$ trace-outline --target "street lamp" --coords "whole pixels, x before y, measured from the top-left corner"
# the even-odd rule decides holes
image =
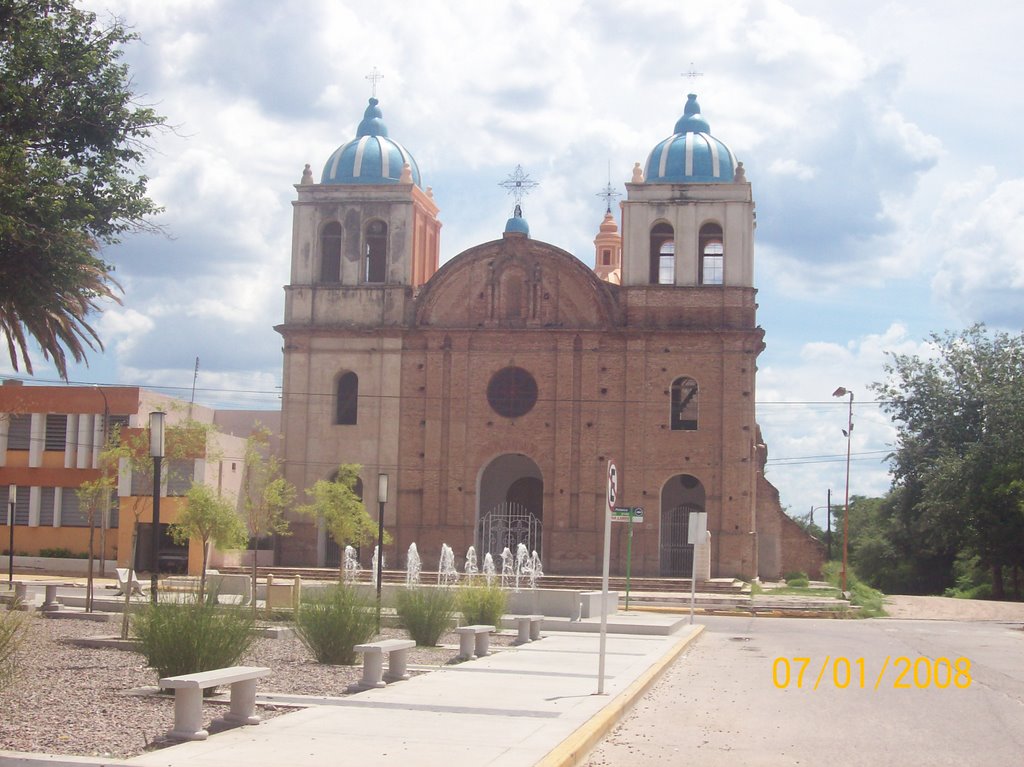
[[[165,451],[164,428],[165,413],[160,411],[150,412],[150,454],[153,460],[153,506],[151,540],[151,590],[152,600],[155,605],[158,600],[158,586],[160,523],[160,505],[161,464]]]
[[[384,508],[388,498],[388,486],[389,478],[386,473],[379,473],[378,478],[378,491],[377,495],[379,508],[377,554],[376,591],[377,623],[377,633],[380,633],[382,580],[383,546],[384,522]]]
[[[842,397],[849,396],[848,427],[843,432],[847,439],[846,474],[843,526],[843,559],[841,575],[841,590],[845,593],[847,589],[848,530],[849,493],[851,444],[853,426],[852,419],[852,413],[854,393],[841,386],[833,392],[833,397]]]
[[[9,531],[9,583],[13,584],[14,535],[15,513],[17,489],[17,485],[11,484],[9,487],[9,494],[8,498],[9,504],[9,515],[8,519]]]
[[[100,542],[100,553],[99,574],[101,578],[105,577],[106,535],[109,520],[110,502],[109,494],[105,494],[101,509]],[[102,435],[102,450],[107,451],[109,435],[109,404],[105,393],[100,386],[93,387],[99,392],[103,399],[104,405]]]

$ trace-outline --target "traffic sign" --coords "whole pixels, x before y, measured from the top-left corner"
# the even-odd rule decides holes
[[[617,471],[614,463],[609,460],[607,474],[607,504],[609,511],[614,511],[617,495]]]
[[[643,507],[615,507],[612,511],[612,521],[625,521],[632,519],[633,523],[639,523],[643,522],[644,515],[644,511]]]

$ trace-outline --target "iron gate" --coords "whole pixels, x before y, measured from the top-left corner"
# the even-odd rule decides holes
[[[528,551],[541,553],[541,540],[542,526],[540,520],[522,504],[506,502],[497,506],[482,516],[479,525],[480,555],[481,561],[486,553],[491,553],[495,561],[499,561],[501,553],[506,546],[514,555],[519,544],[524,544]]]
[[[693,565],[694,547],[688,540],[689,514],[701,512],[702,508],[696,504],[682,504],[663,511],[661,518],[661,528],[660,565],[661,575],[665,577],[691,577]]]

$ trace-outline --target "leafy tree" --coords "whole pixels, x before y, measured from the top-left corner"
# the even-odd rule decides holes
[[[1024,563],[1024,515],[1015,483],[1024,475],[1024,402],[1020,395],[1024,381],[1024,334],[990,333],[980,324],[958,334],[932,335],[934,357],[895,355],[886,367],[888,380],[873,385],[898,428],[898,441],[893,462],[894,484],[900,504],[893,509],[904,527],[919,535],[919,542],[948,559],[947,586],[951,585],[956,554],[973,554],[991,572],[993,597],[1004,597],[1003,569],[1010,568],[1019,584],[1018,572]]]
[[[144,155],[144,140],[165,121],[149,107],[138,106],[127,66],[120,61],[123,46],[137,37],[116,20],[100,24],[94,14],[74,8],[73,0],[7,0],[0,4],[0,283],[0,332],[5,336],[12,365],[18,370],[19,355],[29,373],[34,372],[27,344],[34,338],[46,359],[52,359],[61,377],[67,379],[67,353],[76,361],[84,361],[87,349],[103,348],[101,340],[86,318],[105,300],[117,300],[118,283],[111,277],[112,267],[96,254],[102,244],[115,243],[125,231],[148,227],[146,217],[160,210],[147,195],[147,178],[137,172]]]
[[[117,489],[117,479],[118,457],[116,451],[110,449],[112,445],[108,436],[108,445],[100,452],[98,462],[101,474],[95,479],[82,482],[76,492],[79,500],[79,508],[86,516],[89,526],[86,604],[87,613],[92,611],[93,589],[93,570],[95,525],[97,517],[109,508],[111,500]],[[105,558],[105,552],[101,552],[100,556]]]
[[[295,487],[282,476],[282,468],[278,458],[269,453],[270,430],[259,423],[247,440],[244,461],[244,473],[241,491],[241,501],[253,552],[251,576],[252,580],[252,593],[256,594],[257,566],[257,549],[259,540],[271,535],[289,535],[289,525],[283,514],[294,504],[296,493]]]
[[[357,464],[342,464],[333,480],[319,480],[306,493],[312,498],[312,502],[297,509],[301,513],[312,514],[323,521],[329,534],[339,546],[351,545],[360,546],[376,539],[377,535],[377,524],[366,511],[363,502],[356,493],[355,489],[361,467]],[[385,543],[389,539],[385,534]]]
[[[231,502],[216,493],[212,487],[201,483],[194,483],[187,493],[187,504],[178,516],[178,520],[169,526],[168,531],[173,540],[180,545],[188,543],[191,538],[196,538],[202,543],[202,566],[199,593],[200,599],[204,596],[209,544],[212,542],[222,549],[242,548],[246,545],[248,537],[244,523]]]

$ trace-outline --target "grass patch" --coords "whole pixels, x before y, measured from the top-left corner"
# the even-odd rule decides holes
[[[10,610],[0,612],[0,690],[2,690],[12,682],[18,670],[18,651],[24,639],[26,627],[26,614],[18,611]]]
[[[854,614],[858,617],[878,617],[886,615],[883,606],[884,594],[859,580],[851,568],[847,566],[847,588],[850,595],[850,604],[861,608]],[[828,562],[822,569],[823,576],[829,583],[838,588],[840,584],[842,564],[838,562]]]
[[[141,607],[133,617],[132,629],[149,666],[155,669],[159,677],[173,676],[227,667],[235,665],[250,648],[255,638],[253,630],[254,621],[250,610],[242,607],[220,606],[196,599],[183,602],[160,602]]]
[[[369,641],[376,634],[376,612],[373,602],[356,589],[340,584],[325,593],[302,603],[295,617],[295,630],[301,640],[320,663],[341,665],[351,665],[355,663],[355,646]]]
[[[436,646],[440,637],[451,625],[456,609],[456,593],[446,588],[421,587],[401,589],[398,593],[396,607],[402,625],[419,646]]]

